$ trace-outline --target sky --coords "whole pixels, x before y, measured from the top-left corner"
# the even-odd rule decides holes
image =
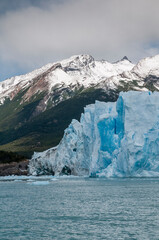
[[[159,0],[0,0],[0,81],[13,76],[27,73],[48,63],[62,60],[73,55],[82,54],[91,54],[96,60],[104,59],[111,62],[117,61],[126,55],[132,62],[136,62],[145,57],[155,55],[159,53],[159,13],[158,15],[159,4]]]

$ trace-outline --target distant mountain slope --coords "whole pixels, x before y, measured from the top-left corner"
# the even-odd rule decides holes
[[[15,151],[30,157],[33,151],[41,151],[58,144],[63,135],[63,132],[73,118],[79,119],[85,105],[96,102],[94,100],[107,101],[116,101],[120,91],[137,90],[145,91],[150,90],[158,90],[159,86],[159,55],[141,60],[137,65],[132,64],[126,57],[119,61],[112,64],[106,61],[96,61],[91,55],[77,55],[60,62],[49,64],[28,74],[11,78],[0,83],[0,150]]]
[[[13,77],[2,82],[0,82],[0,102],[3,103],[7,97],[11,100],[21,91],[27,90],[23,96],[22,95],[21,103],[29,101],[34,95],[45,91],[45,95],[43,101],[43,111],[50,102],[55,105],[62,100],[65,100],[65,98],[69,98],[71,93],[76,93],[76,91],[96,85],[103,80],[112,76],[116,76],[124,71],[130,71],[134,66],[130,61],[125,58],[113,64],[103,60],[101,61],[96,61],[92,56],[88,55],[78,55],[70,58],[57,63],[47,64],[47,65],[28,74],[20,76]]]

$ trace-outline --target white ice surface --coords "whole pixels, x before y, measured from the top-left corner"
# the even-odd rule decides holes
[[[59,145],[55,148],[50,149],[42,153],[35,153],[30,162],[30,173],[36,175],[48,172],[54,172],[56,176],[60,174],[64,166],[69,167],[73,175],[87,175],[85,174],[112,177],[128,177],[132,176],[137,177],[141,176],[145,177],[159,176],[159,92],[131,92],[120,93],[120,95],[117,102],[111,103],[97,102],[86,107],[80,121],[74,120],[65,131],[64,136]]]

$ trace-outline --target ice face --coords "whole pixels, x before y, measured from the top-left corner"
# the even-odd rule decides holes
[[[48,172],[52,172],[56,175],[60,174],[64,166],[66,166],[71,170],[71,174],[78,175],[93,175],[109,177],[149,176],[159,176],[159,93],[141,92],[129,91],[131,92],[121,92],[117,102],[111,103],[107,103],[96,101],[96,103],[87,106],[81,116],[80,122],[74,119],[65,131],[64,136],[57,148],[50,149],[42,153],[35,153],[30,162],[30,174],[42,174]]]

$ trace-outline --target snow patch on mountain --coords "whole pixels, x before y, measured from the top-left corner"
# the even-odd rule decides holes
[[[127,71],[131,70],[134,66],[134,64],[133,64],[127,60],[121,61],[118,62],[113,64],[108,62],[104,60],[98,61],[94,60],[93,56],[87,55],[76,55],[78,56],[74,56],[69,59],[62,61],[61,64],[63,68],[67,73],[68,74],[73,77],[72,81],[72,85],[73,84],[75,80],[77,82],[85,87],[89,87],[89,86],[98,84],[101,80],[108,78],[112,76],[117,75],[123,72],[123,71]]]
[[[99,87],[106,89],[118,89],[119,86],[123,86],[123,88],[125,84],[129,84],[131,90],[144,91],[148,91],[149,89],[146,84],[148,79],[150,79],[151,84],[152,85],[157,89],[155,90],[159,89],[159,55],[157,55],[153,57],[148,57],[138,62],[131,70],[125,71],[118,75],[115,75],[105,80],[100,83]],[[153,80],[151,80],[152,76],[155,78],[155,82],[153,78]],[[131,89],[131,84],[133,84],[132,87]]]
[[[159,55],[155,55],[157,56],[145,58],[143,59],[136,65],[134,67],[131,71],[131,72],[136,74],[143,78],[147,77],[149,75],[154,75],[158,77],[159,77]]]
[[[23,75],[16,76],[9,79],[7,79],[4,81],[0,82],[0,103],[3,104],[6,98],[8,98],[12,99],[17,93],[23,89],[25,89],[31,85],[33,79],[41,74],[42,74],[48,70],[52,65],[51,63],[49,64],[48,64],[27,74]]]

